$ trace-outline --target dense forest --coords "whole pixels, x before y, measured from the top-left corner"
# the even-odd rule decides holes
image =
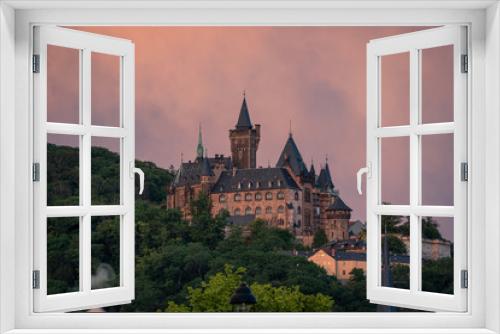
[[[262,220],[251,223],[249,234],[235,227],[227,238],[224,233],[226,218],[225,213],[215,217],[210,216],[210,202],[207,196],[201,196],[192,203],[193,220],[189,224],[183,220],[178,210],[169,210],[165,208],[166,188],[173,176],[170,171],[160,168],[151,162],[136,161],[136,165],[145,171],[146,178],[144,194],[136,197],[136,264],[135,271],[136,287],[135,300],[130,304],[106,308],[109,312],[211,312],[232,311],[228,298],[241,281],[247,282],[259,301],[253,311],[335,311],[340,312],[355,311],[360,312],[377,310],[377,306],[366,301],[365,278],[362,270],[353,270],[349,282],[340,282],[303,256],[292,256],[292,251],[302,247],[288,231],[268,227]],[[52,294],[78,290],[78,218],[53,218],[48,221],[48,292]],[[119,229],[117,217],[94,217],[92,221],[92,288],[116,286],[119,281]],[[48,144],[48,204],[53,205],[69,205],[78,204],[78,149],[70,147]],[[92,204],[115,204],[119,196],[119,156],[104,148],[92,148]],[[450,263],[433,263],[426,272],[427,284],[448,287],[450,282],[449,271],[442,269]],[[394,252],[400,245],[392,240]],[[396,274],[404,276],[409,274],[403,270]],[[406,279],[397,276],[394,281]]]

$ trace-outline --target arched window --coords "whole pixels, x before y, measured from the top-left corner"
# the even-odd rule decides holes
[[[272,214],[272,207],[268,206],[267,208],[266,206],[266,214]]]
[[[284,206],[280,205],[278,208],[278,213],[284,213],[285,211],[285,210]]]
[[[259,192],[255,194],[255,200],[258,201],[262,200],[262,194]]]
[[[219,197],[219,202],[222,203],[226,202],[226,196],[225,194],[221,194]]]
[[[241,194],[237,193],[234,195],[234,201],[240,201],[241,199]]]
[[[253,198],[252,194],[250,193],[246,193],[245,196],[245,201],[251,201]]]
[[[280,199],[284,199],[285,197],[285,196],[284,192],[281,192],[281,191],[277,193],[277,198]]]
[[[240,208],[236,208],[234,211],[234,215],[237,216],[241,215],[241,211]]]
[[[295,200],[299,200],[299,193],[297,192],[295,192],[294,197]]]
[[[252,209],[250,207],[246,207],[245,211],[245,215],[251,215],[252,213]]]
[[[297,213],[300,214],[301,214],[301,208],[299,205],[297,208]]]
[[[256,207],[255,211],[255,215],[260,215],[262,214],[262,210],[261,207]]]
[[[267,192],[265,195],[266,200],[272,200],[273,197],[271,192]]]

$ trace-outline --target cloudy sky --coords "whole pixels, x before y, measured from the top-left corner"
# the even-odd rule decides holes
[[[365,197],[356,193],[356,171],[365,165],[366,129],[366,45],[369,40],[417,30],[409,27],[105,27],[91,27],[83,30],[129,39],[135,43],[136,57],[136,154],[138,159],[153,161],[162,167],[179,166],[182,153],[185,161],[195,157],[198,125],[202,125],[204,143],[210,155],[230,153],[228,131],[235,125],[245,90],[252,122],[261,124],[261,140],[258,152],[258,166],[275,165],[288,135],[290,121],[294,138],[308,167],[313,160],[317,171],[328,157],[335,185],[345,201],[353,210],[353,218],[365,220]],[[448,121],[452,112],[450,50],[429,50],[423,61],[423,122]],[[451,183],[452,135],[423,138],[424,181],[422,193],[424,204],[452,204]],[[396,125],[408,122],[408,54],[383,58],[382,103],[382,125]],[[93,59],[93,119],[96,124],[113,124],[117,121],[118,90],[117,62],[113,57],[96,55]],[[400,138],[383,141],[383,200],[398,204],[408,204],[409,193],[408,170],[408,139]],[[54,52],[53,87],[49,86],[49,120],[71,119],[69,112],[75,105],[77,63],[69,53]],[[61,89],[67,90],[62,99]]]

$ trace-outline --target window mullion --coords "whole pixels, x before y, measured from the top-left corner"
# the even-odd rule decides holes
[[[416,130],[419,122],[419,109],[420,101],[419,94],[420,90],[419,69],[419,53],[417,49],[410,50],[410,126],[411,130],[410,137],[410,206],[415,209],[420,203],[420,191],[421,161],[419,137]],[[419,218],[414,211],[410,215],[410,290],[414,292],[418,291],[420,286],[420,257],[421,253],[420,246],[420,237]]]
[[[81,161],[82,185],[82,203],[84,208],[89,209],[91,205],[91,135],[89,130],[91,122],[91,53],[89,49],[84,49],[82,55],[82,73],[81,77],[82,89],[81,93],[82,99],[81,103],[82,107],[82,123],[86,131],[82,139],[82,157]],[[86,292],[91,290],[91,218],[90,211],[86,211],[81,219],[82,223],[80,231],[81,238],[80,249],[80,265],[82,269],[80,273],[80,279],[83,287],[82,291]]]

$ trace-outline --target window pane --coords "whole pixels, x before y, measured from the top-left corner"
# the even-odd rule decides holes
[[[120,138],[112,138],[92,137],[92,158],[91,165],[92,173],[91,177],[92,205],[116,205],[120,204]]]
[[[47,206],[55,206],[80,205],[79,194],[79,169],[79,153],[79,136],[65,135],[47,134]]]
[[[405,289],[409,289],[410,285],[409,270],[410,256],[409,258],[410,236],[409,216],[386,216],[381,216],[381,286]]]
[[[453,206],[454,202],[454,156],[453,151],[454,147],[453,138],[453,134],[441,134],[437,135],[427,135],[421,137],[422,153],[422,205],[434,205]]]
[[[92,125],[99,125],[119,127],[120,123],[120,57],[93,52],[91,61],[92,65],[92,86],[91,91]]]
[[[47,45],[47,121],[51,122],[70,123],[79,123],[80,119],[80,68],[80,50],[50,45]]]
[[[47,218],[47,294],[55,294],[79,291],[79,224],[80,218],[76,217],[67,217],[63,218]]]
[[[454,266],[453,259],[453,238],[454,222],[453,218],[435,217],[422,217],[421,221],[422,227],[422,291],[450,294],[453,294],[453,276],[454,272],[453,267]]]
[[[91,222],[92,226],[91,241],[92,243],[91,248],[92,258],[91,262],[92,276],[91,284],[93,289],[97,289],[120,286],[120,216],[97,216],[92,218]]]
[[[380,139],[381,145],[381,191],[381,197],[382,203],[397,205],[408,205],[410,193],[409,170],[409,137],[396,137],[392,138],[384,138]]]
[[[422,91],[421,104],[422,114],[421,119],[422,123],[453,122],[453,87],[454,83],[453,76],[453,45],[432,48],[421,50],[421,85]]]
[[[387,126],[408,125],[410,120],[409,112],[410,94],[409,81],[410,83],[409,70],[409,52],[383,56],[380,59],[381,90],[380,94],[381,108],[381,126]]]

